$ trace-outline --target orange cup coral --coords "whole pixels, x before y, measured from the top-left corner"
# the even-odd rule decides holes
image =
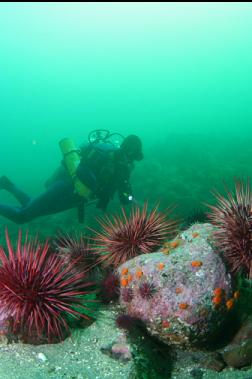
[[[196,238],[200,235],[199,234],[198,232],[194,232],[193,234],[192,232],[192,237],[195,238]]]
[[[128,268],[123,268],[121,271],[122,276],[123,275],[127,275],[128,273]]]
[[[178,287],[175,289],[175,293],[178,294],[182,293],[183,292],[182,288]]]
[[[240,292],[239,291],[235,291],[233,297],[234,295],[234,299],[237,300],[238,300],[240,296]]]
[[[179,306],[180,309],[183,310],[187,309],[189,305],[187,304],[189,303],[180,303]]]
[[[162,327],[165,328],[169,328],[170,326],[170,325],[169,321],[165,320],[163,321],[162,322]]]
[[[216,296],[212,299],[212,303],[215,305],[220,305],[222,301],[222,297],[220,296]]]
[[[176,241],[171,242],[170,245],[172,248],[175,248],[179,246],[179,241],[176,240]]]
[[[126,278],[122,278],[124,279],[121,279],[121,285],[122,287],[126,287],[128,283],[128,280]]]
[[[227,301],[226,304],[227,309],[230,310],[234,307],[234,301],[235,300],[231,299]]]
[[[130,273],[127,277],[128,282],[131,282],[133,279],[133,277]]]
[[[143,275],[143,274],[142,270],[138,270],[136,273],[136,276],[139,280]]]
[[[223,289],[221,288],[215,288],[213,292],[215,296],[222,296],[223,292]]]
[[[192,261],[191,264],[192,267],[201,267],[203,263],[201,262],[203,261],[195,260],[197,261]]]

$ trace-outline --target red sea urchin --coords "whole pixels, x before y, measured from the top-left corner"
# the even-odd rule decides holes
[[[166,219],[166,215],[158,212],[156,206],[148,215],[147,210],[147,205],[145,205],[142,210],[135,208],[128,217],[122,208],[122,216],[114,216],[111,218],[107,217],[103,219],[97,219],[102,228],[102,232],[97,232],[94,239],[95,245],[95,249],[99,255],[98,261],[102,263],[105,267],[112,266],[115,268],[138,255],[152,252],[157,248],[161,246],[165,239],[172,236],[175,232],[178,224],[175,221]]]
[[[87,237],[81,236],[80,237],[76,236],[72,236],[68,234],[63,234],[56,237],[55,245],[56,249],[59,253],[66,261],[66,263],[73,260],[77,260],[77,264],[78,268],[83,271],[88,270],[96,265],[95,259],[96,257],[92,250],[91,246],[90,241]]]
[[[6,238],[8,250],[8,256],[2,247],[0,247],[0,260],[2,264],[0,268],[0,311],[9,316],[12,321],[12,332],[24,338],[37,336],[38,339],[44,337],[48,338],[49,343],[53,340],[62,340],[68,329],[68,325],[66,319],[66,314],[87,319],[90,317],[82,313],[89,309],[82,304],[84,295],[90,292],[90,287],[94,284],[86,281],[85,273],[78,272],[74,269],[75,261],[65,266],[65,261],[59,256],[53,253],[48,254],[48,245],[46,242],[43,247],[37,242],[29,242],[26,240],[22,246],[20,231],[17,244],[15,251],[11,244],[7,231],[6,232]]]
[[[209,206],[212,211],[208,216],[213,225],[217,227],[215,234],[216,245],[222,253],[230,268],[233,273],[241,271],[248,275],[252,279],[252,215],[251,211],[252,203],[252,197],[251,188],[249,182],[243,183],[240,181],[235,181],[235,194],[228,190],[227,191],[226,198],[217,192],[213,193],[219,203],[215,206]]]

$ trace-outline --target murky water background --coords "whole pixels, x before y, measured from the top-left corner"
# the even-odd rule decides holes
[[[160,200],[160,208],[176,202],[180,207],[179,213],[184,216],[202,202],[211,201],[210,190],[214,187],[223,188],[222,181],[232,182],[234,176],[251,176],[251,141],[252,131],[251,89],[252,79],[251,66],[252,8],[250,3],[186,3],[182,4],[172,3],[125,4],[121,3],[58,3],[1,3],[0,8],[0,106],[1,143],[0,156],[0,173],[5,174],[29,193],[36,195],[42,191],[45,180],[59,164],[61,157],[58,142],[62,137],[71,136],[78,144],[87,139],[89,131],[99,128],[107,128],[125,135],[135,133],[143,140],[145,159],[138,164],[132,178],[132,182],[137,197],[142,203],[147,199],[151,205]],[[8,194],[1,192],[1,201],[16,202]],[[113,203],[109,206],[111,211],[117,206]],[[10,224],[1,218],[1,225]],[[74,215],[70,211],[68,221]],[[47,219],[51,226],[55,221]]]

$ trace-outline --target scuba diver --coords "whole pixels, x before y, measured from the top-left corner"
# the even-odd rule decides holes
[[[20,202],[21,207],[5,205],[0,203],[0,215],[18,224],[29,222],[40,216],[49,215],[64,211],[73,208],[77,208],[78,212],[79,222],[83,222],[85,205],[94,201],[97,207],[105,211],[109,202],[117,191],[121,203],[125,205],[133,202],[134,200],[130,183],[130,176],[134,166],[134,161],[139,161],[143,159],[142,144],[138,136],[134,135],[130,135],[125,138],[117,133],[111,133],[106,130],[97,130],[90,133],[88,139],[88,143],[81,145],[79,149],[76,148],[72,140],[68,138],[61,140],[59,144],[63,155],[63,160],[60,167],[45,183],[46,191],[37,197],[32,199],[25,193],[18,188],[5,176],[0,177],[0,188],[9,192]],[[118,140],[118,138],[122,140],[121,144]]]

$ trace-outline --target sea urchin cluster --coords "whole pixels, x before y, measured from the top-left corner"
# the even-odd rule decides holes
[[[122,208],[122,216],[114,216],[112,219],[107,216],[103,219],[97,219],[102,229],[101,231],[96,233],[94,240],[95,244],[95,249],[99,256],[98,261],[102,263],[105,267],[113,266],[115,268],[129,260],[140,254],[150,253],[162,245],[166,238],[173,236],[177,227],[177,223],[173,220],[166,220],[166,214],[158,213],[156,206],[149,214],[147,211],[147,205],[145,205],[141,211],[140,208],[135,208],[128,217]]]
[[[0,311],[12,320],[12,332],[26,338],[30,336],[44,337],[48,338],[49,342],[54,339],[61,340],[68,330],[68,326],[66,318],[67,314],[78,317],[89,318],[84,312],[88,309],[83,304],[83,295],[89,293],[92,283],[86,282],[86,274],[74,270],[75,260],[65,266],[65,262],[58,254],[48,253],[48,242],[43,247],[37,242],[28,242],[27,240],[22,244],[22,237],[20,231],[16,249],[12,247],[7,231],[6,232],[6,239],[8,250],[8,255],[1,246],[0,249],[0,259],[1,263],[0,272]]]
[[[242,272],[252,278],[252,197],[251,188],[248,182],[244,183],[240,181],[235,181],[235,192],[227,191],[226,198],[217,192],[213,193],[219,203],[215,206],[209,206],[212,212],[209,214],[209,218],[213,225],[217,227],[215,234],[215,238],[217,246],[222,253],[230,268],[233,273]]]

